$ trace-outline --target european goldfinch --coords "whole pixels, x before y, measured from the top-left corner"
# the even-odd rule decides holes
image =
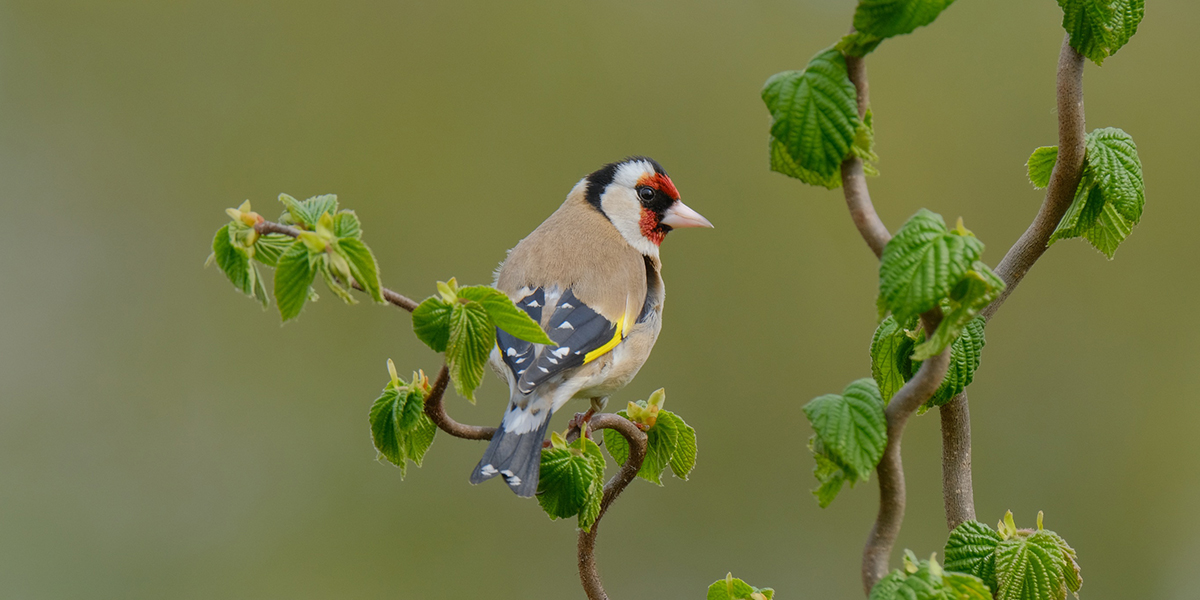
[[[541,452],[551,416],[572,398],[591,399],[593,412],[603,408],[608,396],[628,384],[646,361],[660,331],[664,297],[659,246],[668,232],[677,227],[713,227],[709,221],[680,201],[678,191],[661,166],[650,158],[634,157],[606,165],[578,182],[557,211],[512,249],[497,272],[495,286],[538,322],[557,347],[522,341],[499,329],[489,364],[509,385],[510,399],[501,424],[470,478],[472,485],[500,475],[518,496],[532,497],[537,489]]]

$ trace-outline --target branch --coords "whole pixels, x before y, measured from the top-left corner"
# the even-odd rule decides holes
[[[449,373],[447,365],[443,365],[425,401],[425,413],[440,429],[453,436],[471,440],[491,440],[496,430],[495,428],[461,424],[449,416],[446,412],[442,401],[449,382]]]
[[[981,313],[987,320],[993,316],[1047,248],[1050,237],[1073,200],[1082,176],[1085,154],[1085,117],[1083,101],[1083,78],[1084,57],[1069,45],[1069,36],[1065,36],[1061,49],[1057,73],[1057,105],[1059,132],[1059,153],[1043,203],[1033,222],[1006,254],[996,269],[996,274],[1006,282],[1006,289]],[[943,445],[943,497],[948,529],[952,529],[967,520],[975,519],[971,466],[971,437],[968,402],[965,391],[940,409]]]
[[[1084,57],[1069,45],[1069,36],[1065,36],[1060,54],[1057,75],[1057,105],[1059,132],[1059,151],[1043,203],[1033,222],[1002,259],[995,272],[1006,282],[1006,289],[982,313],[988,320],[996,312],[1047,248],[1049,239],[1072,202],[1083,173],[1086,134],[1082,84]]]
[[[647,437],[634,423],[613,413],[601,413],[593,416],[590,421],[589,430],[614,429],[627,439],[630,450],[629,457],[618,473],[611,478],[604,488],[599,514],[588,531],[580,531],[578,541],[578,566],[582,585],[589,600],[608,600],[595,563],[594,548],[600,522],[609,507],[638,473],[645,457]]]
[[[884,247],[890,239],[891,235],[876,213],[871,200],[864,171],[862,159],[852,155],[841,164],[843,191],[851,217],[860,234],[877,258],[881,258]],[[869,104],[869,87],[864,59],[860,57],[845,56],[848,74],[857,91],[857,107],[860,120],[864,118]]]
[[[916,374],[893,396],[885,410],[887,422],[887,444],[877,469],[880,491],[880,505],[876,520],[868,536],[863,552],[861,575],[865,593],[869,595],[875,584],[888,573],[890,554],[902,524],[906,501],[905,481],[901,456],[901,438],[909,417],[937,391],[948,369],[950,348],[946,348],[938,355],[924,362]],[[941,319],[940,309],[922,315],[922,323],[927,331],[934,331]]]
[[[300,236],[303,230],[269,221],[263,221],[256,224],[253,228],[260,234],[277,233],[296,238]],[[411,313],[418,307],[419,303],[405,296],[387,288],[382,288],[381,291],[384,298],[390,303]],[[361,291],[366,291],[358,282],[351,282],[352,287]]]

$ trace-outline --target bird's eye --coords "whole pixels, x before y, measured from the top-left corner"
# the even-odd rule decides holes
[[[642,187],[638,189],[638,194],[639,198],[643,201],[648,201],[652,200],[655,196],[655,189],[648,187]]]

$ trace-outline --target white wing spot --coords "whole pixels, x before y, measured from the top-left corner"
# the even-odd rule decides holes
[[[557,327],[560,329],[564,329],[573,330],[575,329],[573,325],[568,321],[565,321]]]
[[[550,353],[560,359],[564,357],[571,349],[568,347],[561,347],[561,348],[550,350]]]
[[[490,477],[499,473],[490,463],[481,467],[480,472],[484,477]]]
[[[545,373],[549,373],[548,369],[544,368],[546,367],[538,366],[538,369]]]
[[[511,486],[519,486],[521,483],[521,479],[517,476],[510,470],[506,470],[500,471],[500,474],[504,476],[507,483]]]
[[[551,357],[548,356],[547,359],[552,364],[558,364],[558,359]]]
[[[506,351],[506,356],[507,356],[511,357],[516,355],[517,353],[515,348],[513,347],[508,347]]]
[[[521,364],[525,362],[528,358],[528,356],[524,356],[514,361],[517,364]]]
[[[572,304],[568,303],[563,303],[560,308],[565,309],[570,309],[575,307]]]
[[[529,301],[526,305],[530,307],[537,308],[542,306],[536,301],[538,300],[534,299]]]

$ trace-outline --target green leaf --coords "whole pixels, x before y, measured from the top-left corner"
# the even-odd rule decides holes
[[[1103,128],[1089,133],[1086,138],[1086,159],[1083,176],[1073,201],[1050,239],[1050,243],[1066,238],[1083,237],[1110,259],[1141,218],[1145,203],[1144,182],[1141,164],[1132,138],[1122,130],[1114,128]]]
[[[981,579],[990,589],[996,589],[995,562],[995,550],[1002,540],[1001,535],[986,525],[977,521],[966,521],[955,528],[951,533],[946,543],[944,551],[946,569],[971,574]]]
[[[1144,15],[1144,0],[1057,0],[1063,11],[1062,27],[1070,35],[1070,45],[1083,55],[1099,65],[1109,56],[1113,55],[1133,37]]]
[[[678,434],[677,442],[669,462],[672,472],[676,477],[686,481],[690,473],[695,467],[697,455],[697,441],[695,429],[689,425],[676,414],[669,411],[661,410],[657,419],[667,418],[675,422],[673,424]]]
[[[666,410],[660,410],[654,425],[647,430],[647,452],[637,476],[641,478],[662,486],[661,475],[669,465],[674,475],[685,480],[695,464],[696,456],[696,439],[694,429],[674,413]],[[603,438],[605,447],[616,462],[623,465],[629,458],[629,445],[623,435],[612,429],[603,429]],[[623,418],[629,418],[627,409],[615,413]],[[644,408],[648,402],[640,400],[635,403]]]
[[[914,347],[913,360],[925,360],[940,353],[943,349],[957,339],[967,325],[1004,290],[1006,284],[985,264],[977,260],[954,288],[943,307],[943,317],[937,329],[930,338]]]
[[[907,221],[885,247],[880,263],[880,284],[881,304],[893,312],[900,323],[938,306],[942,299],[947,298],[979,258],[984,248],[984,244],[968,232],[964,233],[959,230],[948,231],[941,216],[923,208]]]
[[[378,265],[371,251],[361,240],[354,238],[341,238],[337,244],[338,252],[347,260],[352,277],[363,287],[366,292],[375,302],[384,303],[382,288],[378,272]]]
[[[333,231],[336,237],[343,239],[351,238],[356,239],[361,239],[362,233],[361,226],[356,214],[352,211],[344,210],[334,216],[334,224]]]
[[[859,57],[863,57],[871,53],[879,46],[884,39],[876,36],[856,31],[843,37],[835,47],[839,51],[848,56]]]
[[[837,49],[829,48],[815,55],[804,70],[777,73],[766,82],[761,95],[773,119],[771,129],[772,169],[812,184],[833,188],[842,163],[850,154],[862,122],[858,118],[855,87],[848,77],[844,57]],[[791,164],[776,155],[779,149],[791,160]]]
[[[446,352],[450,338],[450,319],[453,307],[439,296],[431,296],[422,302],[412,313],[414,335],[436,352]]]
[[[341,282],[346,280],[344,278],[336,277],[331,268],[329,256],[322,253],[314,257],[318,272],[320,273],[328,288],[347,304],[352,305],[358,302],[353,296],[348,288],[343,286]]]
[[[500,329],[520,339],[540,344],[557,345],[547,335],[540,325],[531,318],[527,313],[516,306],[510,297],[502,292],[490,286],[466,286],[458,289],[458,296],[477,302],[483,306],[492,322]]]
[[[285,322],[298,316],[309,296],[310,289],[317,273],[307,247],[301,241],[295,241],[279,259],[274,278],[274,294],[282,318]]]
[[[915,370],[911,357],[915,341],[908,333],[917,327],[915,318],[901,326],[893,316],[888,316],[878,326],[873,337],[870,348],[872,363],[872,375],[879,388],[881,397],[885,405],[894,395],[912,376]]]
[[[230,225],[226,223],[215,235],[212,245],[213,255],[218,266],[237,290],[247,295],[253,295],[253,288],[249,273],[250,267],[249,259],[245,250],[233,244],[231,240]]]
[[[882,39],[910,33],[917,28],[931,23],[955,0],[859,0],[854,17],[853,25],[856,30],[866,36],[871,36]]]
[[[970,384],[981,361],[981,352],[986,342],[984,332],[987,321],[981,317],[977,317],[968,323],[951,345],[950,363],[946,374],[937,391],[920,409],[919,414],[931,408],[942,406],[950,401]],[[914,370],[919,367],[914,363]]]
[[[598,497],[602,496],[604,459],[598,446],[589,439],[583,437],[564,448],[547,448],[542,451],[537,496],[539,504],[552,519],[565,518],[579,515],[580,526],[586,530],[590,527],[598,513]]]
[[[337,195],[329,194],[311,197],[303,201],[299,201],[287,194],[280,194],[279,199],[286,209],[286,214],[280,219],[284,224],[297,225],[309,230],[314,230],[322,214],[336,215],[338,207]]]
[[[1058,150],[1057,146],[1050,146],[1046,147],[1040,147],[1035,150],[1028,159],[1026,164],[1028,172],[1028,177],[1035,189],[1042,189],[1048,186],[1052,171],[1057,159]]]
[[[1081,583],[1074,551],[1054,532],[1042,530],[1025,535],[1019,532],[1016,536],[1000,542],[996,547],[995,560],[997,584],[996,600],[1065,600],[1068,591],[1077,591]]]
[[[283,234],[273,233],[259,236],[254,245],[255,251],[254,258],[263,264],[275,268],[281,255],[294,243],[294,238]]]
[[[841,395],[829,394],[814,399],[804,406],[803,410],[810,421],[822,448],[827,456],[846,470],[849,477],[865,481],[882,456],[886,441],[886,419],[884,413],[884,404],[877,385],[873,379],[859,379],[846,386]]]
[[[847,480],[853,485],[855,479],[847,474],[845,470],[827,456],[824,451],[823,447],[815,435],[809,438],[808,448],[815,458],[814,476],[820,484],[818,488],[812,492],[817,499],[820,507],[825,508],[835,499],[843,485]]]
[[[989,588],[978,578],[969,574],[946,572],[934,559],[918,561],[911,551],[905,551],[904,569],[896,569],[880,580],[871,591],[868,600],[987,600],[991,598]]]
[[[476,302],[470,301],[466,303],[455,303],[451,309],[449,339],[445,352],[451,376],[457,393],[474,403],[474,391],[482,381],[491,349],[495,346],[496,340],[494,326],[482,305]]]
[[[707,592],[706,600],[773,600],[774,589],[768,588],[757,588],[729,575],[725,578],[717,581],[710,585]]]
[[[405,386],[397,388],[389,385],[371,407],[369,415],[373,442],[379,454],[401,469],[401,477],[405,477],[407,466],[406,459],[412,461],[419,467],[422,463],[424,454],[432,443],[437,430],[436,426],[424,412],[424,393],[420,390]]]

